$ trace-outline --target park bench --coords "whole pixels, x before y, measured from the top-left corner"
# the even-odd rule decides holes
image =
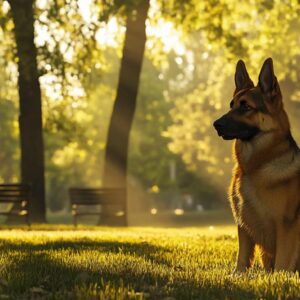
[[[28,208],[31,196],[31,186],[24,184],[0,184],[0,215],[7,216],[7,217],[14,216],[20,217],[24,218],[26,223],[30,226]]]
[[[121,188],[83,188],[73,187],[69,189],[69,193],[73,218],[73,222],[76,227],[77,225],[77,218],[80,216],[85,216],[90,215],[99,216],[99,224],[104,225],[112,225],[127,226],[127,215],[126,202],[125,189]]]

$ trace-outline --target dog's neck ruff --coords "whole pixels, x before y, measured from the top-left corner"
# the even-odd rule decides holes
[[[287,180],[295,174],[295,172],[300,172],[300,154],[299,149],[290,134],[286,136],[282,136],[280,140],[273,131],[271,131],[266,133],[260,134],[252,140],[248,142],[237,140],[235,144],[235,154],[239,169],[246,175],[254,174],[262,178],[265,182],[276,183]]]

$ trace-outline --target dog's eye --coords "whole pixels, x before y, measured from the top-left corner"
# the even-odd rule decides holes
[[[245,100],[241,100],[243,101],[240,101],[240,108],[244,111],[249,111],[253,109],[251,106],[249,106]]]

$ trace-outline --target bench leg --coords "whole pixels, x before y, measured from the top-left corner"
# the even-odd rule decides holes
[[[29,219],[29,215],[28,212],[25,216],[26,220],[26,222],[29,228],[31,228],[31,224]]]

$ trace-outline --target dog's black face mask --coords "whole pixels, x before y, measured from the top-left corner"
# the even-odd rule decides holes
[[[259,128],[252,126],[242,122],[237,121],[233,119],[226,114],[214,122],[213,124],[218,133],[219,137],[220,136],[225,140],[239,139],[243,141],[248,141],[250,140],[260,132]]]

